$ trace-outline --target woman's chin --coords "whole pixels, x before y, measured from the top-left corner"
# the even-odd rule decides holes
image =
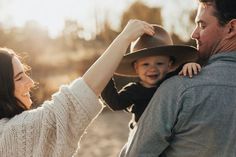
[[[30,99],[23,101],[23,103],[27,109],[30,109],[32,104],[32,100]]]

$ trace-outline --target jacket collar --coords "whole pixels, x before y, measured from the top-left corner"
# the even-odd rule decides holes
[[[233,52],[224,52],[216,54],[209,58],[211,59],[208,60],[208,64],[210,64],[217,61],[224,61],[235,62],[236,64],[236,51],[231,51]]]

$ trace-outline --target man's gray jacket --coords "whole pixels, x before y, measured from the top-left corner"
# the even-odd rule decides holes
[[[163,83],[154,95],[143,115],[141,117],[137,127],[134,130],[130,137],[125,150],[124,148],[121,154],[122,157],[193,157],[236,157],[236,52],[230,52],[213,55],[209,60],[208,64],[204,67],[200,73],[192,78],[177,76],[171,78]]]

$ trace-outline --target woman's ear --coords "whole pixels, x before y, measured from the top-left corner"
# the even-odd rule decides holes
[[[226,38],[228,39],[232,38],[236,36],[236,19],[232,19],[227,25],[228,25],[227,28],[228,29]]]

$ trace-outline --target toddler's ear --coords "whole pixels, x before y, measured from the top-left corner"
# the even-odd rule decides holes
[[[172,72],[176,70],[176,67],[173,67],[171,66],[168,71],[168,72]]]
[[[176,68],[172,66],[173,64],[173,60],[170,60],[168,65],[169,69],[169,72],[171,72],[175,70]]]
[[[133,65],[133,67],[136,73],[137,73],[137,67],[138,69],[137,64],[137,62],[135,61]]]

